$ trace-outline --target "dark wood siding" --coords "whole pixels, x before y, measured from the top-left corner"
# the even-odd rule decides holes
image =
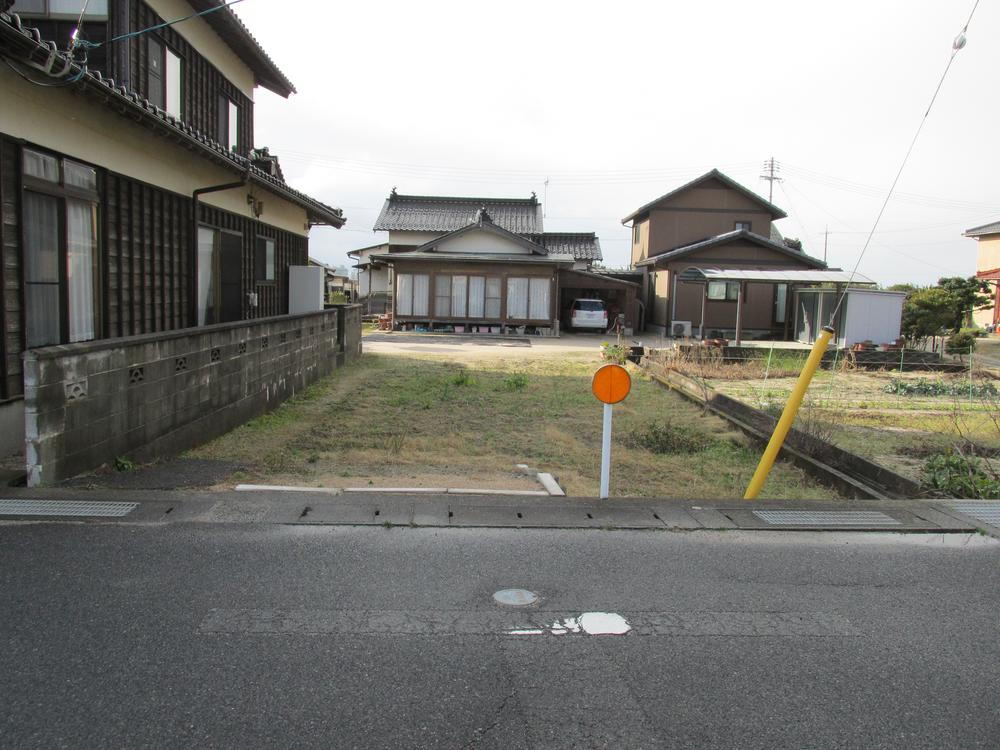
[[[2,303],[0,307],[0,323],[2,330],[0,337],[0,400],[23,395],[23,382],[21,360],[23,341],[20,247],[20,205],[19,194],[20,150],[18,144],[0,137],[0,289],[2,293]]]
[[[190,251],[191,216],[190,199],[110,172],[105,176],[101,207],[106,241],[104,257],[106,335],[111,337],[133,335],[176,329],[188,325],[188,309],[192,269]]]
[[[288,266],[293,265],[308,265],[308,239],[267,225],[255,220],[228,212],[200,203],[200,220],[203,224],[226,230],[241,233],[243,240],[242,268],[244,293],[242,315],[244,319],[284,314],[288,312]],[[267,237],[275,240],[275,281],[258,283],[255,267],[256,243],[258,237]],[[258,307],[254,312],[249,307],[247,293],[253,291],[258,293]]]
[[[182,58],[182,120],[218,141],[220,116],[220,95],[229,97],[240,109],[238,153],[246,156],[253,145],[253,102],[247,97],[216,68],[203,57],[173,28],[168,27],[152,33]],[[147,38],[151,35],[145,34],[129,39],[129,80],[132,88],[143,96],[149,97],[148,83],[149,55]],[[164,22],[150,7],[140,0],[132,0],[130,7],[131,14],[130,23],[131,29],[145,29]]]

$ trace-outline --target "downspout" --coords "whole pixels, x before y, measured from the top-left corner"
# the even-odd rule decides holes
[[[199,217],[199,197],[204,194],[223,191],[242,187],[246,185],[249,179],[250,173],[248,167],[240,181],[195,189],[192,194],[191,239],[191,267],[194,272],[190,275],[189,288],[189,318],[191,326],[197,326],[198,237]]]

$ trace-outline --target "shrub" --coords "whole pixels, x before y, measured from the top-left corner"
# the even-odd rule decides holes
[[[602,346],[602,357],[604,361],[620,365],[624,365],[630,352],[630,347],[623,345],[604,343]]]
[[[923,471],[923,482],[925,487],[958,498],[983,499],[994,499],[1000,497],[1000,482],[996,475],[984,469],[984,465],[981,459],[975,456],[953,453],[932,456],[925,463]]]
[[[474,385],[475,381],[473,377],[466,370],[461,370],[448,379],[448,383],[458,387]]]
[[[628,447],[646,450],[652,453],[661,454],[694,453],[707,449],[714,443],[713,439],[695,428],[681,425],[676,425],[669,420],[662,422],[651,422],[627,433],[622,441]]]
[[[129,458],[120,456],[115,459],[113,464],[115,471],[122,472],[129,472],[134,471],[137,467],[136,463]]]
[[[511,392],[521,390],[526,387],[528,380],[527,375],[523,373],[514,373],[504,378],[499,389]]]
[[[963,329],[949,336],[946,341],[946,352],[950,354],[964,355],[969,353],[974,350],[976,343],[976,336],[971,329]]]

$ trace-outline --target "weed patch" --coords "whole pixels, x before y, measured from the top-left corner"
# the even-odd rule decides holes
[[[648,451],[657,454],[689,454],[705,450],[713,444],[713,438],[701,431],[685,425],[677,425],[668,420],[661,422],[650,422],[627,433],[622,442],[629,447]]]

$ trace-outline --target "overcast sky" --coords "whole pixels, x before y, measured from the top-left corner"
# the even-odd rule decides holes
[[[829,263],[851,269],[951,53],[952,40],[965,23],[975,0],[844,0],[837,2],[710,0],[639,2],[425,2],[246,0],[233,7],[300,92],[287,101],[258,88],[255,141],[277,154],[290,184],[344,210],[349,221],[342,230],[318,228],[312,234],[311,254],[327,262],[346,264],[345,251],[383,240],[370,230],[390,189],[409,194],[509,197],[546,196],[546,230],[597,232],[607,265],[628,265],[629,233],[619,221],[634,209],[715,166],[766,198],[768,185],[759,179],[762,163],[772,155],[783,167],[773,200],[790,215],[777,224],[786,236],[802,238],[808,254],[823,257],[824,231],[829,228]],[[880,282],[933,283],[939,276],[974,274],[977,243],[960,235],[964,229],[1000,219],[1000,81],[1000,9],[996,0],[983,0],[935,104],[860,270]]]

